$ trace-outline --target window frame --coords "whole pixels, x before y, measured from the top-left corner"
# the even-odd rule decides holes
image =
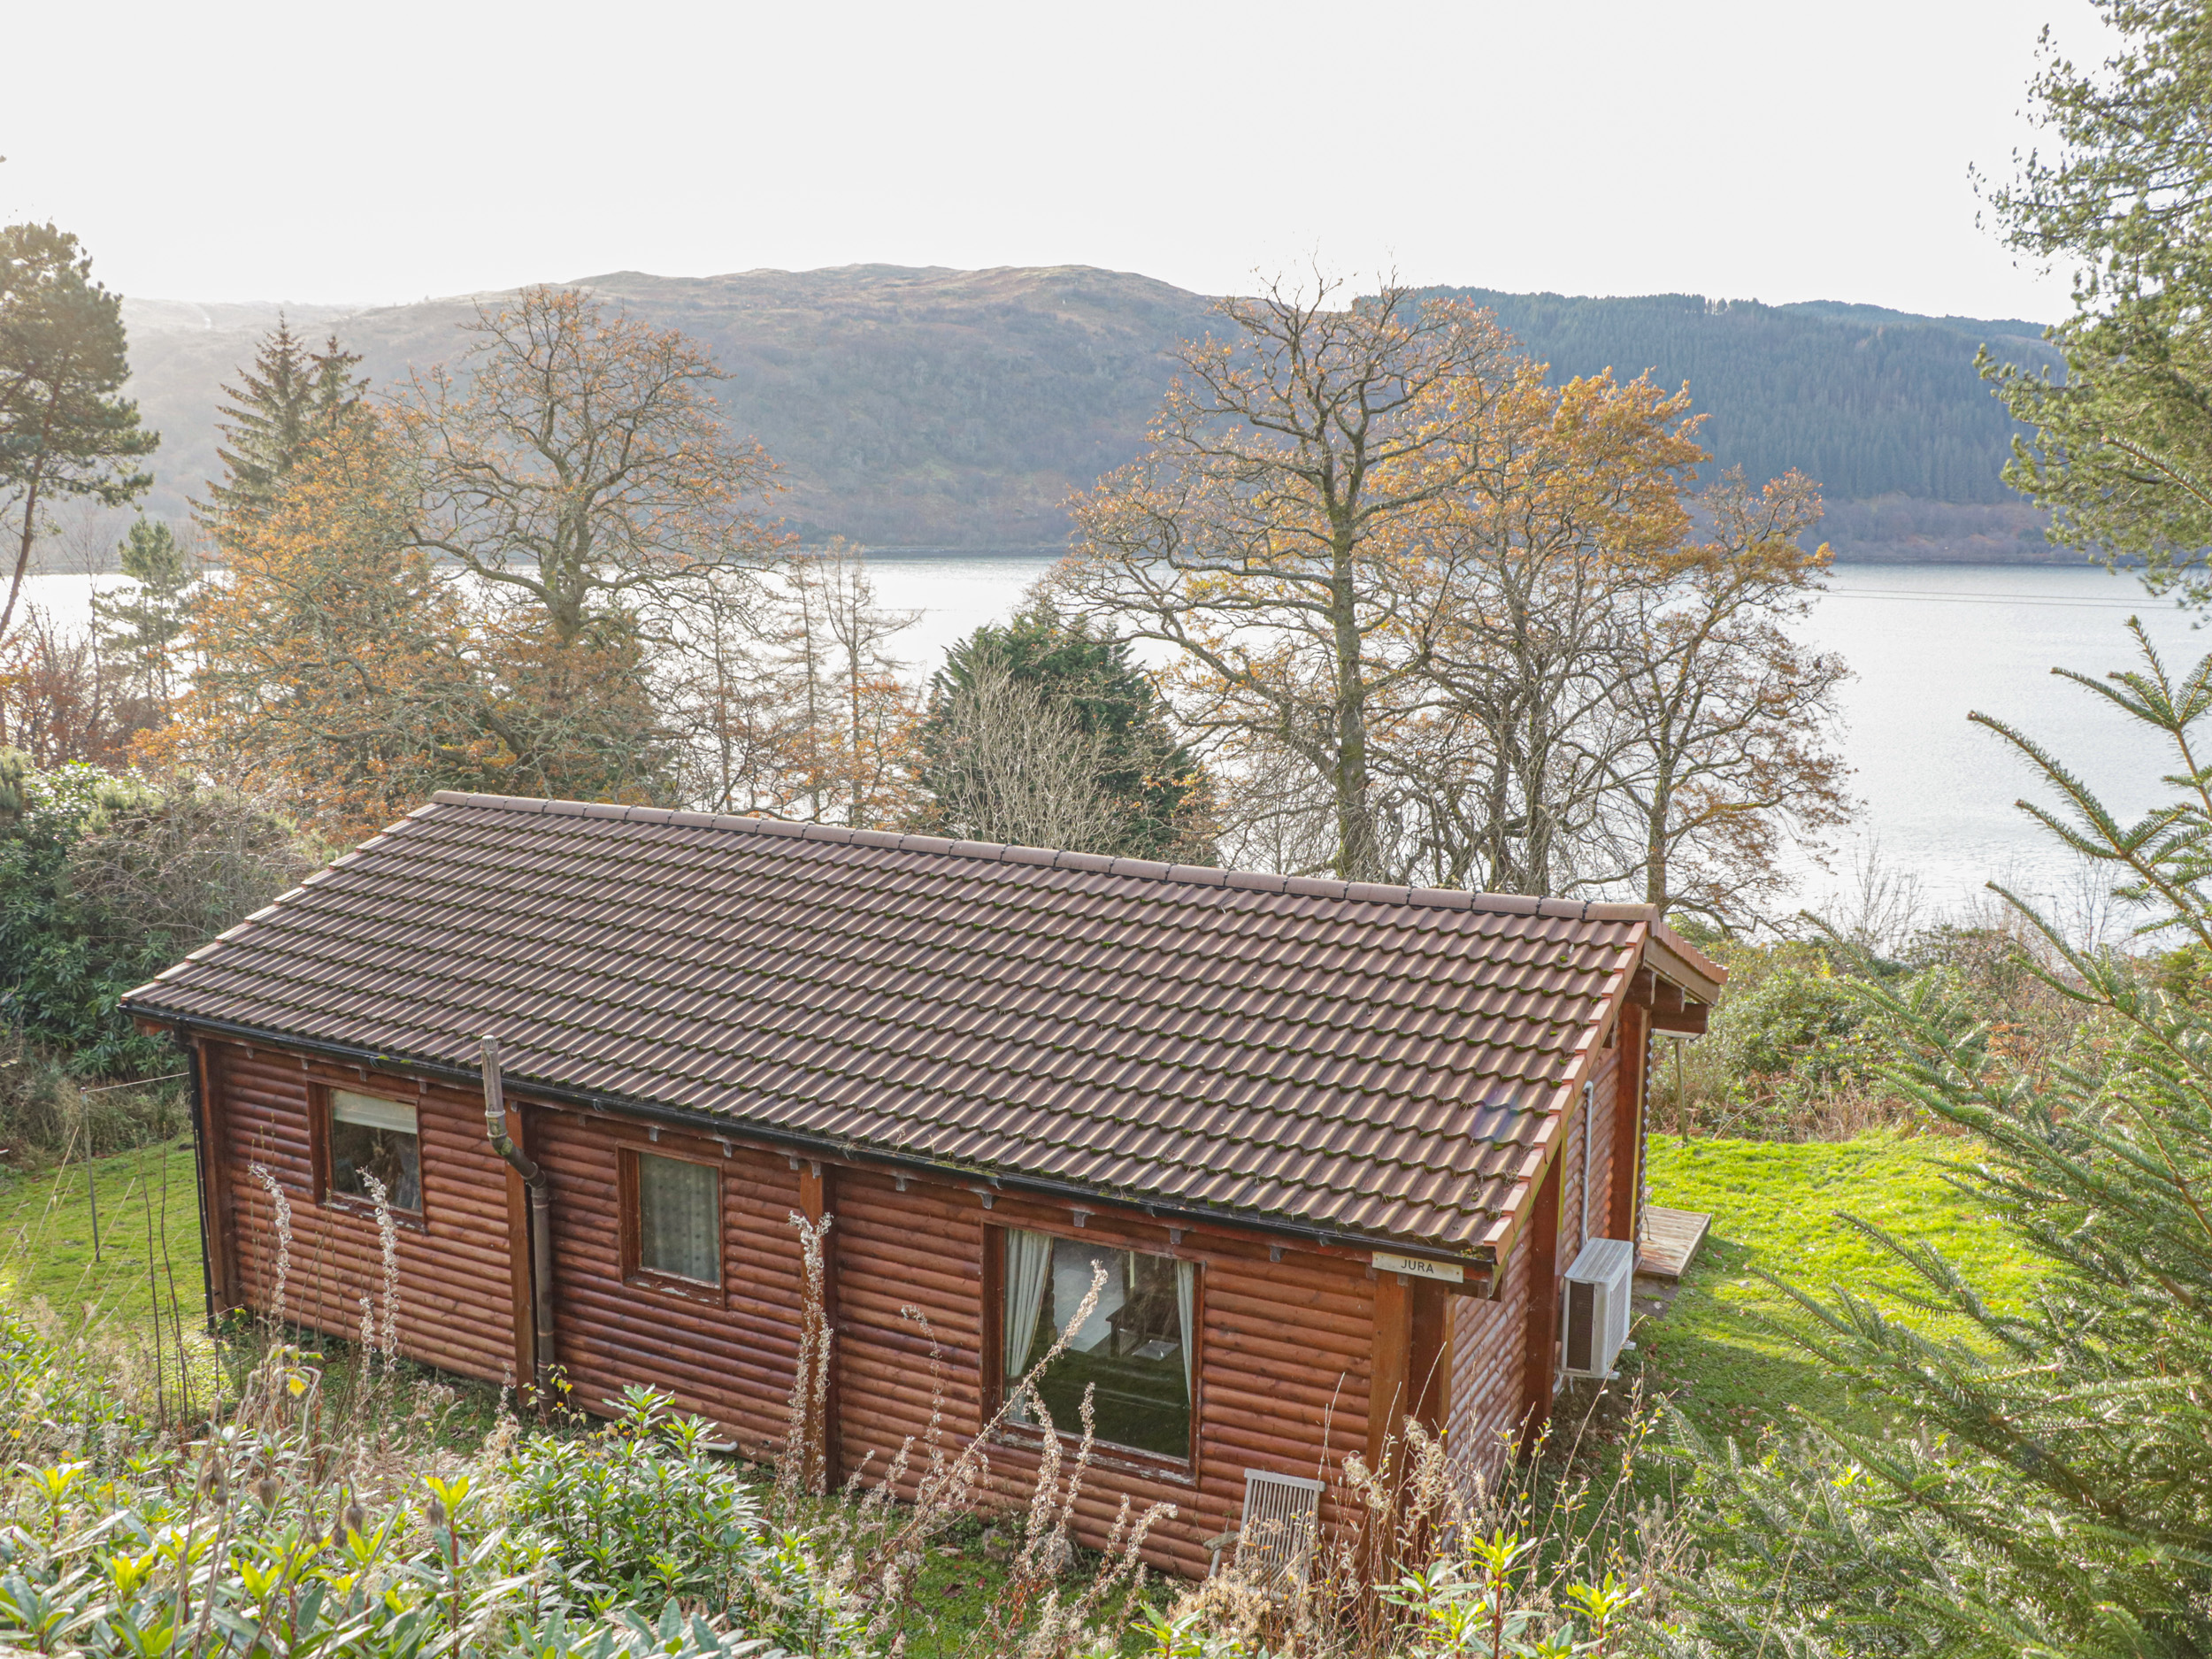
[[[728,1195],[723,1159],[655,1144],[624,1144],[618,1149],[618,1228],[621,1279],[626,1285],[715,1308],[727,1308],[728,1263]],[[641,1260],[641,1186],[638,1161],[641,1155],[705,1167],[715,1178],[715,1233],[718,1281],[711,1283],[646,1266]]]
[[[388,1202],[385,1208],[396,1226],[427,1231],[429,1179],[422,1130],[423,1101],[419,1094],[408,1097],[371,1087],[319,1081],[310,1089],[310,1131],[311,1171],[317,1203],[323,1208],[375,1219],[378,1206],[365,1195],[335,1191],[332,1184],[334,1164],[331,1139],[336,1120],[332,1096],[337,1093],[354,1094],[409,1108],[415,1115],[419,1206],[410,1210]]]
[[[1194,1269],[1188,1440],[1185,1455],[1180,1457],[1101,1439],[1093,1443],[1093,1463],[1125,1469],[1179,1484],[1197,1485],[1202,1434],[1208,1265],[1203,1256],[1177,1248],[1152,1248],[1121,1238],[1110,1229],[1067,1229],[1035,1226],[1024,1222],[1021,1230],[1042,1233],[1057,1240],[1095,1244],[1102,1248],[1190,1263]],[[984,1225],[982,1356],[987,1400],[994,1412],[1004,1409],[1010,1380],[1004,1372],[1004,1342],[1007,1242],[1013,1222],[990,1222]],[[1014,1447],[1041,1448],[1044,1437],[1041,1428],[1002,1418],[993,1437]],[[1056,1424],[1054,1431],[1065,1453],[1079,1450],[1082,1435]]]

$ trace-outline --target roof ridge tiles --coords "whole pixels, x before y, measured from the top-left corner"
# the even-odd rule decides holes
[[[1165,864],[1148,860],[852,828],[832,825],[803,824],[761,815],[707,814],[650,808],[441,790],[408,817],[419,819],[440,806],[671,825],[674,826],[793,836],[798,839],[970,858],[1002,864],[1046,864],[1053,868],[1187,885],[1229,887],[1342,901],[1403,904],[1575,920],[1655,923],[1652,907],[1639,903],[1567,900],[1420,887]]]

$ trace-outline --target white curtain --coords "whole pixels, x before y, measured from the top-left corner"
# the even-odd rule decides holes
[[[637,1155],[640,1266],[711,1285],[721,1283],[719,1171],[707,1165],[642,1153]]]
[[[1187,1261],[1177,1260],[1175,1266],[1182,1363],[1186,1383],[1187,1402],[1194,1405],[1194,1265]]]
[[[1010,1228],[1005,1233],[1004,1381],[1010,1388],[1025,1371],[1051,1274],[1054,1241],[1048,1235]]]

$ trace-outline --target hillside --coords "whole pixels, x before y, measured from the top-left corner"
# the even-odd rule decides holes
[[[2016,426],[1972,365],[1983,342],[2001,360],[2056,366],[2057,356],[2030,321],[1922,317],[1872,306],[1820,301],[1778,306],[1686,295],[1600,298],[1449,289],[1487,306],[1561,379],[1611,367],[1624,376],[1647,370],[1669,388],[1687,382],[1706,419],[1701,434],[1717,467],[1738,465],[1757,480],[1797,466],[1823,483],[1831,508],[1822,531],[1845,557],[2041,563],[2061,557],[2041,539],[2041,515],[2005,487],[2001,476]]]
[[[1133,454],[1170,376],[1165,354],[1181,335],[1204,332],[1209,301],[1145,277],[1076,267],[979,271],[861,266],[806,273],[757,272],[694,280],[618,273],[580,282],[657,325],[678,326],[706,343],[730,377],[717,393],[734,432],[760,438],[784,469],[780,511],[810,539],[838,533],[874,546],[1037,548],[1065,536],[1061,502]],[[134,319],[134,388],[150,421],[165,433],[157,511],[173,511],[215,465],[212,407],[230,365],[250,355],[258,329],[150,333]],[[467,300],[442,300],[357,313],[336,327],[379,383],[465,349],[456,326],[473,314]]]
[[[783,513],[810,540],[840,533],[871,545],[990,549],[1053,545],[1065,534],[1063,500],[1135,452],[1168,379],[1173,342],[1208,327],[1208,299],[1142,276],[1078,266],[960,271],[869,265],[800,273],[761,271],[691,280],[618,272],[581,281],[634,314],[697,335],[731,374],[720,396],[733,431],[759,438],[784,467]],[[1926,318],[1829,302],[1777,307],[1680,295],[1602,300],[1457,289],[1488,304],[1561,377],[1608,366],[1692,385],[1717,461],[1763,478],[1795,464],[1824,482],[1832,509],[1825,532],[1847,557],[2006,561],[2047,557],[2035,513],[2011,498],[1998,478],[2011,426],[1970,366],[1979,342],[2016,360],[2047,356],[2031,323]],[[277,307],[129,301],[135,396],[164,437],[151,510],[173,516],[214,468],[217,388],[250,355]],[[380,383],[459,353],[470,302],[451,298],[348,314],[330,307],[290,308],[303,333],[334,329]]]

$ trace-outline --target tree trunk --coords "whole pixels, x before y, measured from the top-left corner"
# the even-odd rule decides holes
[[[19,597],[35,536],[35,513],[42,475],[42,465],[33,470],[30,488],[25,498],[22,531],[5,604],[0,607],[0,641],[4,641]]]
[[[41,426],[39,459],[31,471],[29,487],[25,498],[21,534],[4,607],[0,605],[0,641],[4,641],[18,603],[35,534],[35,517],[46,463],[46,449],[61,394],[58,386],[50,398],[46,416]]]
[[[1663,918],[1671,896],[1668,890],[1670,874],[1667,829],[1671,808],[1671,793],[1663,782],[1655,788],[1648,811],[1645,902],[1655,907]]]
[[[1333,780],[1337,827],[1336,874],[1347,882],[1378,879],[1369,808],[1363,686],[1348,535],[1340,534],[1334,554],[1331,600],[1337,686],[1337,757]]]

